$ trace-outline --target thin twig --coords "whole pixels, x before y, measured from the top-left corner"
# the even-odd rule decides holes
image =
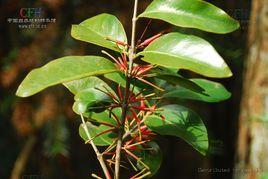
[[[152,174],[151,173],[150,171],[141,176],[136,178],[137,179],[142,179]]]
[[[100,136],[108,133],[113,131],[115,128],[111,128],[111,129],[106,130],[102,132],[101,132],[92,138],[86,141],[85,144],[89,143],[96,138]]]
[[[131,179],[135,179],[140,175],[144,173],[147,169],[145,168],[130,178]]]
[[[150,19],[145,28],[143,32],[138,41],[138,46],[141,42],[141,41],[143,38],[148,29],[148,28],[150,25],[152,21],[152,19]]]
[[[103,179],[95,174],[91,174],[92,177],[98,179]]]
[[[35,135],[31,135],[27,140],[21,152],[15,162],[14,167],[11,173],[11,179],[19,179],[21,177],[21,173],[23,172],[30,155],[33,148],[36,142],[36,137]]]
[[[111,179],[111,176],[104,160],[103,156],[99,151],[95,144],[94,143],[92,139],[90,142],[90,143],[97,156],[97,158],[100,164],[105,175],[106,179]],[[89,134],[88,128],[84,119],[83,115],[81,113],[80,117],[81,115],[81,119],[82,121],[83,127],[88,138],[89,139],[91,139],[90,132]]]

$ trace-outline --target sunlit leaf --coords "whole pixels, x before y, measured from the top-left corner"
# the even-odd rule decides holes
[[[103,92],[110,92],[114,94],[113,90],[102,80],[96,77],[92,76],[72,81],[64,84],[75,96],[75,98],[74,96],[75,102],[73,106],[73,110],[78,114],[82,114],[87,117],[89,116],[90,111],[94,111],[105,110],[105,106],[109,104],[111,101],[110,97]]]
[[[162,67],[160,68],[158,67],[152,71],[153,74],[157,74],[156,75],[155,77],[165,81],[170,84],[173,85],[178,85],[180,86],[196,92],[200,93],[205,90],[199,86],[195,83],[188,79],[176,73],[177,70],[175,70]]]
[[[78,114],[83,114],[84,116],[88,116],[89,112],[94,111],[102,111],[106,109],[106,105],[107,106],[111,103],[111,99],[105,94],[104,93],[94,89],[90,89],[92,90],[81,91],[83,92],[77,94],[75,97],[75,102],[73,106],[73,110]]]
[[[233,31],[239,28],[239,23],[228,15],[224,11],[213,5],[207,2],[200,0],[154,0],[148,7],[139,17],[144,17],[158,19],[163,20],[177,26],[189,28],[195,28],[210,32],[222,34],[228,33]]]
[[[107,84],[103,81],[97,77],[93,76],[89,76],[91,77],[87,77],[71,81],[62,84],[71,92],[75,95],[79,93],[80,92],[90,89],[95,88],[95,89],[98,88],[105,86],[107,86]]]
[[[73,25],[72,27],[71,34],[75,39],[87,42],[104,47],[117,51],[121,51],[117,48],[116,43],[110,40],[106,39],[109,38],[115,41],[119,41],[125,43],[127,43],[127,38],[123,27],[119,20],[114,16],[109,14],[104,13],[99,15],[98,15],[88,19],[77,25]]]
[[[155,175],[159,169],[161,165],[163,156],[162,157],[162,152],[159,146],[156,142],[150,142],[146,148],[147,149],[141,150],[142,151],[138,153],[138,155],[141,159],[143,163],[144,163],[150,168],[151,176]],[[137,165],[140,170],[144,169],[144,166],[139,162],[137,162]]]
[[[116,108],[112,110],[112,111],[114,115],[111,115],[109,110],[106,110],[100,113],[96,113],[94,112],[90,114],[90,118],[98,123],[104,122],[107,123],[111,124],[115,126],[118,125],[116,121],[116,118],[113,116],[116,115],[116,116],[120,121],[121,119],[121,108]]]
[[[94,56],[69,56],[54,60],[50,62],[42,67],[32,70],[21,83],[16,93],[17,96],[23,97],[27,97],[33,95],[50,86],[63,83],[77,79],[83,78],[89,76],[104,74],[113,72],[117,71],[113,63],[106,59],[102,57]]]
[[[79,127],[79,134],[84,141],[86,142],[92,139],[93,139],[94,144],[98,146],[107,146],[111,144],[112,144],[113,140],[116,138],[116,134],[112,132],[109,132],[105,134],[103,134],[99,136],[98,135],[103,132],[112,128],[103,125],[97,126],[94,125],[89,122],[86,122],[87,127],[91,138],[89,140],[82,123]]]
[[[196,113],[185,107],[177,105],[167,105],[160,108],[161,114],[166,119],[162,119],[162,117],[156,115],[152,115],[147,118],[145,122],[149,129],[161,135],[167,135],[176,136],[181,138],[191,145],[198,151],[202,154],[205,155],[208,149],[209,144],[208,141],[208,136],[206,128],[204,124],[200,118]]]
[[[125,87],[126,83],[125,77],[124,77],[122,73],[118,72],[114,73],[105,74],[104,77],[110,79],[108,80],[112,80],[112,81],[117,83],[118,84],[123,87]]]
[[[222,84],[203,79],[191,79],[191,81],[201,87],[201,88],[205,90],[201,92],[196,92],[183,87],[178,86],[173,88],[165,93],[164,94],[162,97],[165,98],[173,98],[188,99],[201,101],[214,103],[212,102],[218,102],[226,100],[231,97],[231,93],[227,91],[225,87]]]
[[[186,35],[178,33],[170,33],[163,36],[156,40],[142,51],[138,54],[145,56],[141,59],[147,62],[170,68],[181,69],[185,69],[210,77],[215,77],[219,78],[232,76],[232,73],[227,65],[222,58],[213,47],[206,41],[198,37],[191,35]]]
[[[104,77],[116,83],[116,88],[119,85],[124,88],[125,88],[126,84],[126,80],[124,74],[119,72],[115,72],[117,73],[113,73],[105,74]],[[135,86],[134,91],[135,93],[139,93],[140,91],[141,85],[139,84],[142,84],[142,88],[144,85],[144,83],[138,83],[138,80],[133,79],[131,82],[131,86],[130,89],[133,89],[133,86]]]

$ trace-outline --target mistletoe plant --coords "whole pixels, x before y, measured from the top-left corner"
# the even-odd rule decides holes
[[[204,79],[188,79],[178,74],[178,70],[183,69],[189,70],[207,77],[218,78],[232,77],[232,73],[227,65],[210,43],[196,36],[183,34],[176,32],[162,32],[146,40],[142,40],[147,27],[140,39],[136,41],[136,22],[141,18],[159,19],[180,27],[194,28],[214,33],[223,34],[231,32],[239,28],[239,24],[222,10],[207,2],[200,0],[154,0],[143,13],[137,16],[138,0],[134,0],[134,14],[133,12],[131,41],[129,45],[123,26],[115,16],[108,14],[101,14],[88,19],[77,25],[72,26],[71,35],[76,39],[104,47],[114,52],[115,56],[103,50],[104,57],[96,56],[68,56],[54,60],[42,67],[33,70],[28,74],[19,87],[16,94],[21,97],[27,97],[35,94],[48,87],[58,84],[63,84],[74,96],[73,110],[81,117],[82,122],[78,132],[86,144],[91,144],[95,152],[106,178],[119,178],[121,166],[133,170],[135,174],[130,178],[141,178],[153,176],[160,167],[162,159],[162,153],[155,139],[156,135],[168,135],[180,137],[203,155],[207,153],[209,144],[207,131],[205,125],[197,114],[186,107],[169,101],[182,101],[169,99],[185,99],[196,100],[213,103],[228,99],[231,95],[221,84]],[[101,178],[95,174],[92,174],[95,178]]]

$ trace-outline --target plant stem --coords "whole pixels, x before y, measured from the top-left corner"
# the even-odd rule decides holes
[[[131,42],[131,46],[129,50],[129,73],[131,72],[133,64],[133,61],[135,57],[135,44],[136,32],[136,28],[137,14],[138,4],[138,0],[135,0],[134,7],[132,22],[132,29]]]
[[[100,164],[105,175],[106,179],[111,179],[111,176],[104,160],[103,156],[99,151],[95,144],[94,143],[92,139],[90,142],[90,143],[92,147],[96,154],[98,160]],[[81,113],[81,118],[83,126],[83,127],[88,138],[90,141],[91,137],[87,127],[86,123],[82,114]]]
[[[14,167],[11,173],[11,179],[18,179],[22,177],[21,175],[24,171],[26,165],[30,155],[37,140],[35,135],[33,133],[27,140],[21,152],[15,162]]]
[[[128,104],[129,92],[131,77],[131,73],[133,65],[133,61],[135,57],[135,44],[136,26],[137,16],[138,0],[135,0],[134,7],[132,22],[132,26],[131,45],[129,51],[129,63],[128,74],[126,77],[126,85],[123,103],[122,106],[122,117],[121,119],[122,123],[121,128],[118,133],[118,139],[116,149],[115,168],[115,174],[114,178],[117,179],[119,179],[120,173],[120,169],[121,151],[124,133],[125,131],[124,126],[125,128],[125,122],[128,109]]]

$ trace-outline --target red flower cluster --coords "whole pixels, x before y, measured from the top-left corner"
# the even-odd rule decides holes
[[[155,135],[144,123],[144,122],[148,116],[153,114],[157,110],[156,105],[150,105],[148,101],[149,98],[153,97],[155,93],[144,95],[145,90],[138,92],[134,92],[135,85],[131,83],[127,90],[122,87],[123,86],[118,85],[115,93],[105,88],[105,90],[99,90],[101,91],[111,98],[113,102],[108,107],[109,112],[109,116],[113,118],[118,124],[111,130],[119,130],[124,125],[125,131],[123,139],[122,151],[132,166],[135,167],[131,160],[133,160],[143,165],[145,169],[149,169],[147,165],[141,161],[141,158],[136,155],[149,147],[148,143],[154,139]],[[125,51],[122,52],[120,57],[116,58],[104,51],[102,52],[107,55],[114,61],[117,68],[132,82],[136,79],[155,88],[159,90],[164,90],[147,80],[152,74],[151,71],[154,67],[154,65],[145,65],[134,63],[130,68],[129,65],[127,54]],[[127,105],[127,112],[122,124],[121,118],[115,114],[113,110],[116,108],[119,108],[123,109],[123,105]],[[115,154],[113,150],[116,146],[112,144],[103,154],[113,156],[108,161],[110,165],[114,164]],[[162,33],[160,33],[146,40],[138,45],[137,48],[143,48],[148,45],[162,35]],[[121,42],[114,41],[118,47],[121,46],[128,48],[128,45]],[[164,121],[165,117],[161,116]]]

